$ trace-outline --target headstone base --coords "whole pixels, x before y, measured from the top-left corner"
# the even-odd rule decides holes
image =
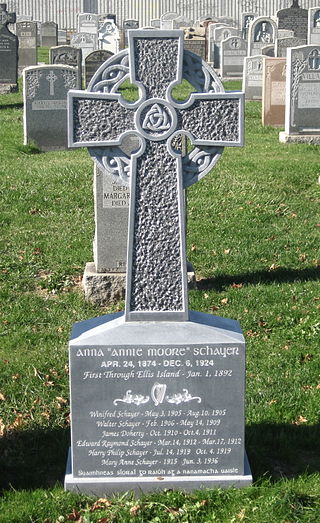
[[[109,305],[125,298],[126,273],[100,273],[96,272],[95,263],[89,261],[86,265],[82,283],[84,290],[86,300],[87,300],[96,305],[103,306]],[[196,289],[196,277],[192,266],[188,261],[187,265],[188,271],[188,285],[189,289]]]
[[[298,135],[288,134],[285,132],[280,132],[279,135],[279,139],[280,143],[288,144],[292,143],[293,144],[301,143],[303,144],[316,145],[320,145],[320,134],[314,135],[311,134],[307,135]]]
[[[19,89],[17,84],[0,84],[0,95],[5,94],[15,93],[18,92]]]
[[[71,449],[69,449],[64,486],[64,490],[80,493],[84,493],[90,495],[101,496],[114,493],[133,491],[138,495],[145,492],[168,489],[177,489],[185,491],[194,491],[198,489],[213,488],[242,488],[250,486],[253,480],[249,462],[245,453],[244,475],[240,475],[201,477],[194,476],[190,477],[163,477],[158,480],[149,478],[117,478],[104,479],[98,478],[77,478],[73,477],[72,472]]]

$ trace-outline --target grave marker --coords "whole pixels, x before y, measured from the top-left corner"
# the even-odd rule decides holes
[[[242,88],[245,93],[246,100],[262,100],[262,80],[263,64],[264,56],[260,55],[253,56],[245,57],[244,61],[243,80]]]
[[[254,19],[256,16],[256,14],[252,13],[242,13],[242,38],[246,40],[247,40],[248,36],[249,28],[250,24]]]
[[[302,39],[294,37],[286,37],[284,38],[277,38],[275,45],[275,56],[278,57],[282,57],[286,58],[287,54],[287,49],[293,47],[297,47],[303,45],[305,43]]]
[[[248,56],[259,55],[261,54],[261,48],[267,45],[274,44],[277,37],[277,27],[275,22],[271,18],[263,17],[259,17],[254,19],[249,28],[248,41]]]
[[[19,40],[19,50],[18,54],[19,58],[19,68],[23,69],[24,67],[32,65],[37,65],[37,26],[36,22],[28,21],[24,21],[16,23],[16,34]]]
[[[16,91],[18,90],[18,38],[7,28],[8,24],[14,24],[16,20],[16,14],[7,12],[5,3],[1,3],[0,6],[0,94],[3,94]]]
[[[136,31],[129,33],[129,66],[131,83],[139,83],[142,97],[131,105],[115,92],[111,94],[103,92],[103,84],[98,87],[102,92],[69,92],[70,147],[90,147],[94,157],[120,158],[117,149],[128,133],[137,135],[140,143],[139,149],[131,155],[129,176],[122,171],[122,182],[131,184],[126,305],[125,312],[79,323],[74,326],[70,347],[70,362],[72,445],[65,482],[65,489],[101,495],[131,489],[136,491],[175,488],[190,490],[203,487],[242,486],[250,484],[252,479],[244,451],[244,406],[245,344],[238,322],[188,310],[187,299],[183,188],[195,182],[210,170],[207,162],[196,161],[189,171],[183,169],[181,158],[173,142],[178,134],[186,134],[196,147],[198,155],[216,164],[224,146],[242,145],[243,115],[243,97],[241,93],[225,93],[217,75],[199,59],[183,50],[183,33],[179,31]],[[177,103],[171,96],[171,90],[183,77],[199,84],[200,92],[191,95],[186,103]],[[115,57],[121,63],[126,50]]]
[[[67,148],[67,95],[68,91],[78,85],[78,69],[69,66],[55,65],[45,65],[25,68],[23,72],[24,88],[24,143],[26,144],[34,142],[42,151],[57,150],[62,150]]]
[[[47,22],[43,22],[41,25],[41,45],[45,47],[52,47],[57,46],[58,42],[58,25],[54,22],[49,22],[51,21]]]
[[[81,49],[82,55],[82,64],[84,67],[85,59],[91,52],[98,49],[98,38],[96,34],[84,33],[75,33],[72,37],[70,42],[71,46],[76,48]]]
[[[286,143],[320,143],[320,45],[308,45],[288,49],[287,62],[286,98],[285,121],[285,131],[280,134],[280,141]]]
[[[97,34],[98,33],[99,21],[99,16],[98,14],[86,13],[79,13],[78,18],[78,32],[81,33]]]
[[[221,42],[221,74],[222,78],[242,78],[243,74],[244,63],[244,59],[247,55],[247,41],[238,36],[232,36]]]
[[[87,87],[91,79],[96,72],[103,63],[109,59],[114,54],[109,51],[105,50],[98,50],[94,51],[87,56],[85,60],[85,77],[86,87]]]
[[[106,50],[114,54],[119,51],[120,37],[119,31],[115,23],[110,19],[106,19],[101,27],[100,27],[98,36],[99,42],[99,47],[104,50]]]
[[[269,125],[275,127],[284,127],[285,117],[285,96],[286,74],[286,58],[274,58],[266,57],[263,62],[262,102],[262,125]]]
[[[314,44],[319,45],[320,43],[320,5],[317,6],[319,7],[315,7],[309,8],[308,13],[308,44]]]
[[[286,29],[294,31],[294,36],[303,39],[306,43],[308,32],[308,9],[302,9],[299,5],[299,0],[293,0],[291,7],[277,11],[278,25],[278,29]]]
[[[57,65],[68,65],[77,68],[78,74],[78,85],[82,88],[82,53],[81,49],[66,45],[64,46],[60,46],[52,47],[49,51],[49,63]]]

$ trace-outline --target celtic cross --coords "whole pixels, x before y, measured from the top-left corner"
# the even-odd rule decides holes
[[[0,5],[0,30],[2,26],[7,28],[8,23],[9,24],[14,24],[16,21],[16,13],[8,13],[6,9],[8,4],[2,3]]]
[[[131,184],[128,251],[126,304],[125,321],[161,320],[170,321],[184,321],[188,320],[183,188],[195,182],[210,170],[220,157],[224,146],[241,146],[243,139],[243,93],[225,93],[221,84],[214,72],[194,54],[183,50],[183,31],[134,30],[129,32],[129,56],[126,50],[119,53],[103,64],[90,83],[87,91],[68,91],[69,147],[88,147],[95,160],[110,170],[116,164],[123,181]],[[172,89],[180,83],[183,78],[189,79],[199,92],[191,94],[186,102],[178,102],[173,98]],[[139,100],[130,104],[117,91],[120,84],[127,78],[139,87]],[[140,144],[127,160],[130,166],[129,171],[121,168],[123,156],[121,145],[130,135],[135,135]],[[183,161],[178,146],[178,138],[182,135],[187,136],[195,148]]]

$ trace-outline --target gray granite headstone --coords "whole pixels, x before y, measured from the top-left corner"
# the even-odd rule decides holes
[[[175,28],[175,24],[174,22],[179,16],[179,14],[175,12],[166,12],[160,16],[160,29],[165,30],[170,30]]]
[[[160,29],[161,22],[160,19],[151,19],[150,22],[150,26],[156,28]]]
[[[84,33],[74,33],[71,39],[70,45],[76,48],[81,49],[82,53],[82,65],[84,66],[86,56],[87,56],[93,51],[98,49],[98,38],[96,34]]]
[[[233,36],[240,36],[240,31],[236,28],[229,26],[225,26],[221,27],[215,27],[213,32],[214,36],[214,51],[213,62],[214,68],[219,69],[221,68],[220,62],[221,42]]]
[[[99,85],[100,92],[69,92],[70,147],[89,147],[95,159],[120,159],[121,155],[117,149],[129,131],[139,137],[141,147],[130,158],[130,173],[118,172],[126,186],[130,180],[130,206],[126,304],[124,312],[78,323],[74,326],[69,348],[70,364],[72,445],[65,482],[65,489],[101,495],[130,490],[138,492],[168,488],[191,490],[198,488],[249,485],[252,479],[245,456],[244,427],[245,344],[238,322],[188,310],[187,299],[183,188],[195,182],[209,170],[207,162],[197,161],[189,171],[183,169],[180,156],[174,145],[176,134],[186,133],[197,149],[197,153],[216,163],[224,145],[237,146],[242,144],[243,120],[243,97],[241,93],[225,93],[217,75],[206,64],[183,49],[183,31],[136,30],[129,33],[129,65],[131,82],[138,82],[145,96],[132,106],[115,93],[109,94]],[[199,89],[184,105],[175,103],[170,93],[173,86],[190,77]],[[117,55],[119,65],[126,55],[126,50]],[[103,67],[98,71],[103,76]]]
[[[110,51],[104,50],[97,50],[89,54],[85,59],[85,82],[87,87],[93,76],[97,71],[101,65],[113,55]]]
[[[78,18],[78,32],[81,33],[85,33],[96,34],[98,33],[99,21],[99,16],[98,14],[88,13],[79,13]]]
[[[65,30],[58,29],[58,45],[66,45],[67,43],[67,31]]]
[[[278,29],[286,29],[294,31],[294,36],[305,40],[305,42],[307,41],[308,29],[308,9],[302,9],[299,5],[299,0],[293,0],[291,7],[281,10],[277,12],[278,24]]]
[[[41,25],[41,45],[45,47],[52,47],[57,46],[58,42],[58,25],[54,22],[51,21],[47,22],[43,22]]]
[[[24,144],[34,143],[43,151],[66,149],[68,145],[67,138],[67,95],[68,91],[78,85],[78,69],[69,66],[57,65],[46,65],[25,68],[23,72],[24,88]]]
[[[275,47],[275,56],[278,57],[282,57],[286,58],[287,54],[287,49],[293,47],[297,47],[305,44],[305,43],[302,39],[294,37],[287,37],[283,38],[279,38],[276,40]]]
[[[320,2],[319,5],[316,7],[309,8],[308,13],[308,44],[314,44],[319,45],[320,43]]]
[[[23,68],[27,66],[33,65],[37,65],[37,26],[36,22],[28,21],[23,21],[16,24],[16,34],[19,40],[19,68]]]
[[[316,143],[320,143],[320,45],[310,45],[288,49],[287,60],[286,106],[285,127],[285,131],[280,138],[281,141],[290,141],[290,136],[297,137],[299,142],[299,137],[306,138],[307,143],[310,137],[315,136]]]
[[[81,89],[82,85],[82,53],[81,49],[66,45],[60,46],[52,47],[49,51],[49,63],[57,65],[66,65],[71,66],[77,68],[78,72],[78,85]]]
[[[243,82],[242,88],[245,93],[246,100],[262,100],[262,83],[263,61],[264,57],[261,55],[254,55],[256,56],[245,57],[244,61]]]
[[[274,44],[277,37],[277,26],[273,19],[266,17],[258,17],[253,20],[249,27],[248,42],[248,56],[259,55],[261,54],[261,48],[267,45]]]
[[[18,38],[7,28],[8,24],[14,24],[16,20],[16,16],[15,13],[8,13],[6,9],[6,4],[2,3],[0,5],[0,94],[17,90],[18,86],[17,84],[18,80]]]
[[[222,78],[242,78],[243,75],[244,59],[247,55],[247,42],[240,37],[232,36],[221,42],[221,74]]]

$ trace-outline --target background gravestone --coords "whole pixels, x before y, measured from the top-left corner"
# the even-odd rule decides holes
[[[242,88],[245,93],[246,100],[262,100],[262,81],[263,63],[264,57],[261,55],[254,55],[256,56],[245,57],[244,61],[243,82]]]
[[[58,42],[58,25],[54,22],[49,22],[51,21],[47,22],[43,22],[41,25],[41,45],[45,47],[52,47],[57,46]]]
[[[284,127],[285,117],[285,99],[286,77],[286,58],[274,58],[266,57],[263,62],[263,74],[262,97],[262,125],[269,125],[275,127]]]
[[[27,66],[33,65],[37,65],[37,26],[36,22],[28,21],[25,21],[16,23],[16,34],[19,40],[19,50],[18,54],[19,58],[18,64],[21,69]]]
[[[174,488],[192,490],[196,488],[249,485],[252,479],[244,451],[244,406],[245,350],[244,341],[238,322],[187,310],[183,187],[195,182],[209,170],[199,163],[193,172],[182,177],[182,163],[176,160],[178,154],[172,142],[177,133],[186,129],[199,151],[218,161],[224,145],[241,145],[243,128],[243,96],[239,93],[224,93],[222,85],[215,74],[200,60],[185,52],[183,61],[183,32],[137,31],[129,33],[130,77],[133,83],[139,82],[146,93],[146,100],[133,106],[114,96],[96,92],[69,92],[70,146],[80,147],[86,145],[96,154],[118,158],[116,149],[127,131],[132,130],[144,144],[132,157],[130,175],[131,184],[126,306],[125,312],[83,322],[74,326],[69,348],[70,362],[72,445],[65,482],[65,489],[98,494],[131,490],[135,491]],[[170,90],[184,78],[190,78],[201,89],[185,104],[177,104],[171,99]],[[104,117],[94,136],[91,130],[102,110]],[[159,117],[167,115],[162,125],[153,125],[156,109]],[[199,110],[206,114],[208,118],[199,118]],[[118,61],[123,60],[123,52],[118,55]]]
[[[0,94],[12,92],[18,90],[18,38],[7,28],[8,24],[14,24],[16,20],[16,16],[15,13],[8,13],[6,9],[6,4],[0,4]]]
[[[318,6],[319,7],[314,7],[309,9],[308,14],[308,44],[314,44],[319,45],[320,43],[320,2]]]
[[[248,36],[249,28],[250,24],[254,19],[256,16],[256,14],[252,13],[244,12],[246,13],[242,13],[242,38],[246,40],[247,40]]]
[[[87,88],[89,83],[93,76],[102,64],[114,54],[105,50],[97,50],[89,54],[85,59],[85,83]]]
[[[58,29],[58,45],[66,45],[67,43],[67,31],[65,30]]]
[[[285,132],[280,134],[280,141],[284,142],[320,143],[320,46],[313,45],[288,49],[287,60],[286,108],[285,117]]]
[[[124,20],[123,25],[124,44],[124,48],[128,46],[128,30],[133,29],[138,29],[139,27],[139,21],[134,19],[126,19],[128,20]]]
[[[184,49],[188,50],[196,54],[202,58],[204,61],[206,58],[206,47],[205,38],[197,37],[193,37],[189,39],[184,39]]]
[[[261,54],[261,48],[267,45],[274,44],[276,40],[277,36],[277,27],[275,22],[271,18],[263,17],[259,17],[254,19],[249,28],[248,41],[248,54],[249,56]]]
[[[120,36],[119,31],[115,23],[110,19],[106,19],[101,27],[100,27],[98,36],[99,42],[99,48],[110,52],[114,54],[119,51],[120,40]]]
[[[93,51],[98,49],[98,40],[97,35],[92,34],[88,33],[77,33],[73,34],[70,42],[71,46],[76,48],[81,49],[82,55],[82,65],[84,66],[86,56],[87,56]]]
[[[68,91],[78,85],[78,70],[72,67],[59,65],[45,65],[25,68],[23,72],[24,86],[24,144],[35,143],[42,151],[57,150],[62,150],[67,148],[67,96]]]
[[[165,30],[170,30],[175,28],[174,22],[179,16],[179,14],[175,12],[166,12],[160,16],[160,29]]]
[[[221,42],[233,36],[240,36],[240,31],[236,28],[229,26],[225,26],[221,27],[214,27],[214,53],[213,60],[214,68],[220,69],[220,60]]]
[[[243,74],[244,63],[244,59],[247,55],[247,41],[238,36],[232,36],[221,42],[221,74],[222,78],[242,78]]]
[[[99,16],[98,14],[86,13],[80,13],[78,16],[78,32],[81,33],[87,33],[96,34],[98,33],[99,21]]]
[[[305,43],[302,39],[294,37],[287,37],[283,38],[279,38],[276,40],[275,47],[275,56],[278,57],[282,57],[286,58],[287,54],[287,49],[293,47],[297,47],[303,45]]]
[[[270,45],[265,46],[261,48],[261,55],[270,57],[274,57],[275,55],[275,46],[274,44],[270,44]]]
[[[49,53],[49,63],[57,65],[66,65],[71,66],[77,68],[78,74],[78,84],[79,88],[82,88],[82,50],[74,47],[65,45],[66,46],[58,46],[50,48]]]
[[[286,29],[294,31],[294,36],[298,38],[302,38],[306,43],[308,32],[308,10],[300,8],[298,0],[293,0],[292,6],[286,9],[283,9],[277,12],[278,24],[278,29]]]

